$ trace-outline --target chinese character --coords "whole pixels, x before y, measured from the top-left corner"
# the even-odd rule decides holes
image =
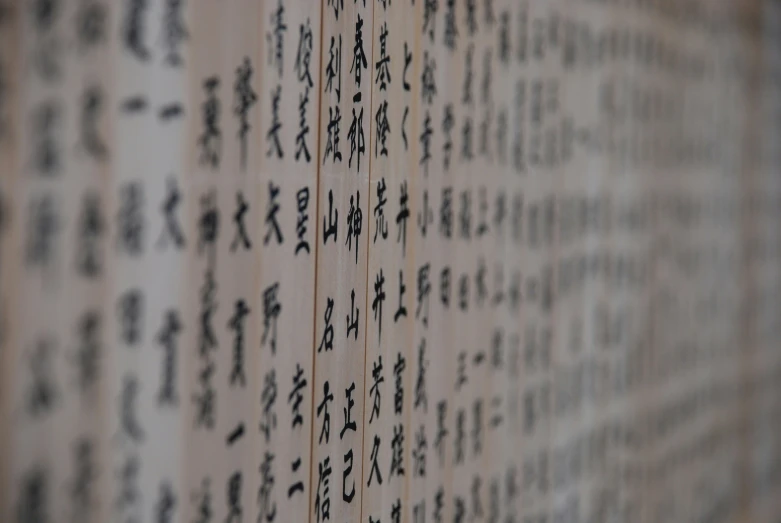
[[[279,282],[274,283],[263,290],[263,320],[264,330],[261,339],[261,345],[265,347],[269,332],[271,332],[270,345],[272,354],[276,354],[277,336],[277,321],[282,309],[281,303],[278,298]]]
[[[292,403],[292,428],[303,425],[303,417],[300,410],[304,397],[303,392],[307,385],[307,381],[304,375],[303,369],[297,362],[295,373],[293,377],[293,388],[288,397],[288,403]]]
[[[387,22],[384,22],[381,28],[379,37],[380,43],[380,59],[376,62],[375,67],[377,73],[375,79],[375,84],[379,83],[379,90],[383,91],[386,90],[386,86],[391,83],[390,68],[390,62],[391,58],[387,53],[387,45],[388,33]]]
[[[348,161],[348,167],[351,167],[352,159],[357,150],[357,171],[360,172],[360,160],[362,155],[365,154],[365,136],[363,126],[363,107],[360,108],[360,112],[357,114],[354,106],[352,109],[352,114],[353,118],[348,133],[348,140],[350,140],[350,155]]]
[[[263,410],[261,414],[261,420],[259,425],[261,433],[264,435],[266,443],[270,442],[271,431],[276,429],[277,419],[274,408],[277,396],[276,371],[272,368],[265,374],[263,382],[263,387],[261,395],[261,401],[263,406]]]
[[[177,338],[183,328],[177,311],[172,309],[166,312],[163,325],[157,336],[157,340],[163,349],[164,352],[161,385],[157,398],[158,405],[162,405],[167,404],[173,406],[178,405],[178,398],[176,388],[176,364]]]
[[[327,303],[324,315],[325,325],[325,329],[320,343],[318,347],[318,353],[322,351],[324,347],[326,351],[333,351],[333,342],[334,332],[333,325],[330,323],[334,305],[334,300],[327,296]]]
[[[269,191],[268,205],[265,220],[267,231],[264,237],[264,245],[268,245],[268,244],[272,237],[276,237],[276,244],[281,245],[284,241],[284,239],[277,218],[277,214],[280,210],[280,206],[277,200],[280,192],[280,187],[275,185],[272,181],[269,181],[268,189]]]
[[[276,503],[271,500],[273,487],[275,480],[272,470],[274,455],[266,451],[264,454],[264,458],[260,467],[261,477],[261,483],[258,495],[259,512],[257,520],[258,522],[265,520],[269,522],[274,521],[276,514]]]
[[[244,388],[246,381],[244,367],[244,324],[246,316],[250,314],[250,310],[243,299],[238,299],[235,304],[235,308],[234,313],[228,323],[228,328],[234,331],[233,354],[233,363],[231,368],[230,381],[231,386],[238,384]]]
[[[86,278],[94,278],[100,274],[102,269],[99,241],[105,229],[99,196],[93,193],[86,193],[83,199],[83,205],[79,220],[80,245],[77,251],[77,271]]]
[[[351,67],[350,72],[354,74],[356,87],[359,89],[361,85],[361,73],[362,69],[366,69],[368,65],[365,53],[363,47],[362,29],[363,27],[363,19],[358,12],[355,29],[355,34],[354,55]]]
[[[296,196],[298,214],[296,224],[296,232],[298,240],[295,250],[295,255],[299,254],[299,251],[304,250],[308,255],[310,252],[310,248],[308,240],[305,237],[307,230],[308,215],[309,191],[309,187],[305,187],[297,191]]]
[[[346,337],[348,338],[352,330],[354,333],[354,339],[357,340],[358,332],[358,326],[359,316],[360,310],[355,307],[355,291],[353,288],[351,291],[351,310],[350,315],[346,315],[347,331]]]
[[[323,388],[323,400],[318,405],[316,412],[316,417],[319,418],[323,413],[323,421],[321,430],[318,441],[319,445],[323,443],[323,439],[325,436],[325,443],[328,444],[330,439],[330,414],[328,408],[329,403],[333,402],[334,398],[333,394],[330,391],[330,386],[328,381],[325,381]]]
[[[337,96],[337,105],[341,99],[341,67],[342,41],[341,34],[339,34],[337,47],[335,38],[332,36],[330,41],[329,54],[329,60],[326,69],[326,83],[324,92],[330,93],[335,91]],[[334,90],[333,81],[336,77],[337,82],[335,89]]]
[[[188,38],[189,34],[182,18],[182,8],[183,0],[167,0],[165,8],[164,23],[163,29],[165,44],[167,48],[167,52],[165,58],[166,63],[173,67],[179,67],[182,63],[182,58],[179,52],[178,47],[180,43]]]
[[[367,487],[371,487],[372,479],[376,475],[378,484],[382,486],[382,478],[380,470],[377,462],[379,455],[379,450],[381,442],[380,437],[375,434],[373,441],[373,446],[371,451],[370,458],[372,462],[370,470],[370,475],[367,483]]]
[[[266,153],[267,157],[274,155],[280,159],[284,157],[284,153],[282,149],[279,133],[282,127],[282,123],[280,119],[279,112],[282,92],[281,85],[277,84],[276,89],[272,90],[271,98],[272,112],[272,121],[266,136],[266,140],[270,143],[269,148]]]
[[[184,247],[185,243],[185,239],[180,225],[176,217],[175,213],[182,199],[175,176],[171,175],[166,179],[166,197],[161,207],[162,212],[164,216],[164,228],[158,242],[158,246],[163,247],[171,241],[175,247],[180,249]]]
[[[199,136],[198,144],[201,148],[200,161],[201,165],[209,165],[213,169],[219,168],[222,142],[222,134],[219,127],[220,107],[220,102],[216,92],[220,82],[218,76],[212,76],[203,81],[203,88],[206,94],[206,99],[202,105],[202,115],[204,127],[204,132]]]
[[[382,373],[382,356],[378,355],[378,360],[373,363],[372,374],[372,385],[370,389],[370,395],[373,400],[373,404],[369,422],[371,424],[376,417],[379,417],[380,413],[381,398],[380,385],[385,382]]]
[[[103,92],[98,86],[91,86],[87,88],[82,97],[82,108],[80,126],[81,144],[89,156],[96,160],[100,161],[106,159],[108,153],[107,148],[100,136],[98,129],[98,120],[103,107]]]
[[[382,310],[382,304],[385,300],[384,283],[385,279],[381,268],[380,272],[377,274],[374,286],[374,298],[372,302],[372,309],[374,313],[374,320],[378,322],[378,340],[381,340]]]
[[[246,169],[247,153],[247,135],[251,128],[248,116],[249,111],[256,102],[257,98],[256,94],[252,87],[251,82],[252,76],[254,72],[249,57],[245,57],[241,65],[236,70],[236,78],[234,84],[235,101],[234,104],[234,114],[239,117],[240,124],[238,134],[240,145],[241,165],[242,169]]]

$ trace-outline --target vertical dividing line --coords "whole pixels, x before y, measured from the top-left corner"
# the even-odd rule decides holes
[[[367,214],[367,225],[363,228],[366,232],[366,260],[364,271],[366,282],[366,294],[365,299],[363,360],[364,372],[364,379],[363,388],[364,402],[363,414],[365,419],[367,402],[366,389],[366,381],[370,379],[370,370],[367,366],[369,361],[367,352],[368,340],[368,313],[370,304],[371,282],[369,275],[370,249],[371,244],[368,224],[371,218],[372,170],[371,137],[371,128],[375,123],[372,117],[374,113],[373,100],[373,89],[374,39],[374,18],[377,11],[372,3],[371,32],[371,47],[372,51],[368,61],[370,87],[368,91],[368,102],[370,123],[368,136],[370,140],[368,157],[369,161],[368,175]],[[361,477],[359,486],[363,491],[364,479],[364,465],[366,461],[365,448],[366,422],[361,419],[362,425],[361,446],[362,450]],[[363,522],[363,499],[361,499],[361,514],[359,522]]]
[[[307,516],[307,521],[311,523],[312,519],[312,489],[315,488],[313,479],[315,468],[314,455],[315,451],[314,438],[314,429],[316,420],[315,391],[316,359],[317,327],[317,311],[318,267],[320,255],[319,216],[320,211],[319,206],[320,185],[322,173],[321,155],[322,144],[320,138],[320,123],[323,86],[318,84],[316,96],[316,109],[315,114],[316,124],[314,128],[317,142],[315,162],[317,174],[314,186],[315,190],[313,196],[315,209],[313,222],[315,228],[314,263],[312,269],[314,273],[312,306],[314,311],[312,325],[313,333],[311,350],[310,403],[311,414],[310,433],[310,463],[308,479],[310,490],[306,492],[308,509]],[[323,54],[325,48],[323,2],[320,1],[319,19],[321,44],[318,55],[317,74],[323,77]]]

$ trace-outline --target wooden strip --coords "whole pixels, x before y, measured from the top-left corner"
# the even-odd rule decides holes
[[[319,162],[317,258],[315,332],[315,358],[313,392],[312,490],[310,494],[310,519],[318,523],[323,520],[358,521],[361,516],[362,469],[363,459],[361,425],[365,414],[363,393],[367,312],[365,308],[367,286],[369,183],[372,76],[369,64],[374,54],[372,30],[374,2],[349,2],[335,1],[323,6],[321,76],[322,91],[319,134],[320,145]]]

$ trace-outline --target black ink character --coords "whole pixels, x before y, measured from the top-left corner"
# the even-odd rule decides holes
[[[34,465],[32,468],[25,472],[21,480],[19,497],[15,511],[16,513],[16,521],[21,522],[41,522],[45,523],[51,521],[51,512],[50,508],[51,498],[51,488],[49,475],[47,469],[39,465]]]
[[[228,323],[228,328],[234,332],[233,349],[233,359],[230,376],[230,386],[238,385],[243,388],[246,384],[245,367],[244,363],[245,347],[245,337],[244,333],[246,317],[250,314],[250,310],[246,303],[243,299],[238,299],[235,304],[234,314],[230,319]]]
[[[27,413],[35,419],[51,413],[58,402],[60,395],[59,388],[56,384],[52,361],[55,348],[53,339],[46,337],[42,337],[35,344],[28,355],[30,368],[30,382],[26,397]]]
[[[297,75],[298,81],[303,83],[310,88],[314,87],[310,71],[310,63],[313,46],[313,36],[309,18],[307,18],[305,24],[300,24],[299,31],[299,38],[294,69]]]
[[[468,29],[470,37],[476,35],[477,29],[476,0],[466,0],[466,25]]]
[[[389,478],[393,477],[394,473],[398,477],[404,476],[405,472],[403,460],[404,452],[403,454],[404,432],[403,424],[398,424],[393,426],[393,434],[391,444],[391,461],[389,474]]]
[[[458,32],[456,18],[456,0],[446,0],[446,7],[447,9],[444,21],[445,25],[443,37],[445,46],[452,52],[456,50],[456,40],[458,37]]]
[[[183,60],[179,51],[179,47],[181,43],[189,38],[189,33],[184,23],[182,9],[184,0],[166,0],[164,17],[163,18],[163,37],[167,51],[164,59],[167,64],[172,67],[178,67],[182,65]]]
[[[350,72],[354,73],[354,77],[356,88],[360,90],[361,82],[361,72],[368,67],[367,59],[364,51],[362,33],[363,23],[363,19],[358,12],[355,29],[355,42],[353,50],[354,54],[351,67]]]
[[[334,107],[329,107],[329,119],[327,127],[327,135],[323,163],[325,163],[330,154],[334,163],[342,161],[342,156],[339,150],[339,133],[341,118],[339,106],[338,105]]]
[[[306,23],[300,25],[299,38],[296,60],[294,66],[298,79],[299,83],[303,84],[303,91],[299,93],[299,131],[296,136],[296,143],[295,160],[299,161],[302,156],[307,163],[311,162],[311,157],[306,140],[310,130],[307,119],[307,108],[309,101],[309,91],[313,86],[310,70],[310,64],[313,45],[313,36],[311,31],[309,18],[307,18]]]
[[[102,319],[98,311],[90,310],[84,313],[77,323],[76,330],[78,345],[73,352],[73,359],[77,368],[77,383],[79,391],[84,399],[94,398],[95,390],[100,371],[101,355],[101,335]]]
[[[360,112],[357,114],[354,106],[352,109],[352,114],[353,118],[347,136],[350,141],[350,155],[348,161],[348,167],[351,167],[353,156],[357,151],[357,163],[356,167],[358,172],[360,172],[360,163],[361,157],[365,152],[365,137],[363,125],[363,107],[360,108]]]
[[[464,409],[458,409],[456,416],[456,420],[454,444],[454,465],[464,464],[465,448],[465,431],[464,427],[465,423],[465,413]]]
[[[393,504],[391,508],[391,523],[401,523],[402,506],[400,499],[397,498]]]
[[[428,176],[428,168],[431,157],[431,142],[433,133],[432,122],[428,109],[427,109],[424,116],[423,129],[419,138],[419,140],[421,147],[421,157],[419,161],[419,165],[423,166],[423,171],[425,176]]]
[[[355,495],[355,482],[353,482],[349,492],[347,490],[347,482],[350,475],[351,475],[353,463],[353,451],[351,447],[344,456],[344,462],[345,466],[343,472],[342,495],[344,502],[351,503]]]
[[[407,181],[405,180],[400,185],[399,211],[396,217],[396,222],[398,231],[397,238],[397,243],[402,242],[402,256],[405,257],[406,253],[406,232],[407,228],[406,226],[410,213],[408,205],[408,196]]]
[[[78,11],[77,18],[77,36],[80,48],[84,50],[96,46],[105,40],[107,31],[107,6],[95,1],[83,2]]]
[[[424,327],[428,327],[429,301],[429,296],[431,291],[430,274],[430,264],[426,263],[419,268],[417,282],[417,296],[416,319],[420,319]]]
[[[377,276],[374,285],[374,297],[372,303],[372,309],[374,313],[374,320],[378,322],[378,341],[381,341],[382,313],[382,305],[385,300],[386,295],[384,289],[384,285],[385,279],[381,268]]]
[[[261,395],[261,401],[263,408],[261,415],[261,420],[259,424],[260,430],[263,435],[267,444],[270,442],[271,432],[276,429],[277,423],[277,418],[275,410],[274,411],[277,395],[276,371],[272,367],[264,376],[263,383],[263,387]]]
[[[261,340],[261,345],[265,346],[268,339],[272,354],[276,354],[277,340],[277,321],[282,310],[282,306],[279,300],[279,282],[275,282],[264,289],[263,294],[263,324],[264,328]],[[271,334],[270,340],[269,333]]]
[[[398,352],[396,361],[393,368],[394,380],[395,385],[394,392],[394,411],[395,415],[400,416],[403,411],[403,400],[404,394],[402,378],[402,374],[406,368],[406,361],[400,352]]]
[[[266,154],[267,158],[273,155],[280,159],[284,157],[284,153],[281,144],[279,134],[282,128],[282,124],[279,113],[282,89],[279,83],[271,93],[271,105],[272,121],[266,135],[266,139],[270,144]]]
[[[211,431],[214,428],[216,420],[216,392],[211,382],[215,372],[215,366],[212,361],[208,361],[199,372],[198,378],[200,389],[198,392],[193,394],[193,401],[195,404],[195,428],[204,428]]]
[[[480,398],[473,403],[473,417],[472,415],[473,423],[472,433],[473,445],[473,456],[480,456],[482,453],[482,436],[483,432],[482,411],[482,399]]]
[[[222,141],[222,133],[219,127],[220,111],[220,102],[217,92],[220,82],[218,76],[210,76],[204,80],[203,87],[206,97],[201,109],[204,129],[198,140],[198,144],[200,148],[200,163],[215,169],[219,167],[221,155]]]
[[[347,403],[343,410],[344,418],[343,426],[340,432],[340,439],[341,441],[347,430],[356,431],[357,427],[356,421],[352,419],[351,415],[354,402],[352,396],[355,389],[355,384],[353,381],[345,391]]]
[[[121,295],[118,300],[117,307],[120,327],[119,332],[120,338],[122,342],[129,346],[135,346],[140,344],[142,337],[144,297],[138,289],[130,289]]]
[[[355,200],[351,194],[350,199],[350,207],[347,218],[347,226],[348,228],[346,244],[348,246],[348,250],[352,251],[352,243],[353,235],[355,238],[355,262],[358,263],[359,240],[362,229],[362,211],[360,207],[360,191],[357,190]]]
[[[137,402],[140,392],[140,386],[137,376],[131,375],[124,375],[122,383],[122,389],[119,400],[120,430],[122,436],[138,444],[144,441],[145,437],[145,432],[138,419],[136,410]]]
[[[427,400],[426,377],[426,373],[429,363],[426,357],[426,339],[422,337],[418,349],[418,371],[415,385],[414,396],[414,401],[413,408],[416,410],[421,407],[423,411],[426,414],[428,402]]]
[[[323,521],[330,520],[330,507],[329,484],[330,477],[332,470],[330,463],[330,457],[326,456],[323,462],[318,463],[318,483],[314,505],[314,509],[316,517],[316,523],[320,523]],[[322,487],[322,496],[321,494]]]
[[[45,194],[33,198],[29,205],[29,216],[25,255],[25,259],[29,268],[38,267],[45,269],[51,268],[56,256],[57,235],[61,229],[60,216],[58,206],[53,196],[49,194]]]
[[[237,204],[237,208],[233,216],[233,220],[236,227],[236,233],[231,244],[231,251],[234,252],[240,247],[246,250],[251,249],[251,242],[246,229],[245,218],[249,208],[242,192],[238,191],[236,196]]]
[[[441,270],[440,275],[440,301],[445,308],[449,308],[450,304],[451,290],[451,270],[448,265]]]
[[[382,373],[383,368],[382,363],[382,356],[378,355],[378,360],[373,363],[372,374],[372,385],[370,389],[370,396],[372,397],[373,403],[372,409],[369,422],[371,424],[375,418],[380,416],[381,396],[380,385],[385,382]]]
[[[45,101],[33,109],[32,118],[32,134],[31,139],[34,144],[32,148],[32,164],[35,171],[43,177],[56,177],[62,170],[62,152],[57,135],[62,123],[62,105],[56,101]]]
[[[304,371],[300,364],[296,362],[296,369],[293,378],[293,388],[288,397],[288,403],[291,404],[292,414],[292,429],[303,425],[303,416],[301,413],[301,407],[304,397],[304,391],[307,385],[307,381],[304,375]]]
[[[143,19],[149,7],[149,0],[129,0],[127,3],[127,10],[122,29],[123,40],[126,48],[140,61],[145,62],[150,59],[150,51],[146,46],[144,41],[145,35],[145,27]]]
[[[472,507],[472,513],[471,515],[473,520],[480,520],[483,516],[483,512],[480,491],[482,485],[482,481],[479,475],[474,475],[471,487]]]
[[[284,243],[284,238],[277,219],[277,215],[280,209],[278,199],[280,192],[280,187],[275,185],[272,181],[269,181],[268,189],[269,193],[265,222],[267,229],[264,239],[264,245],[268,245],[269,241],[275,236],[277,245],[280,245]]]
[[[318,353],[322,352],[323,348],[327,351],[333,351],[333,346],[334,330],[330,320],[333,312],[334,300],[327,296],[326,301],[326,309],[324,315],[325,327],[321,341],[318,347]]]
[[[155,507],[155,523],[172,523],[174,519],[177,502],[175,494],[169,481],[163,481],[160,486],[159,491],[159,498]]]
[[[164,228],[157,243],[159,247],[164,248],[170,241],[176,249],[183,249],[185,245],[185,238],[180,224],[176,217],[176,212],[182,200],[182,196],[175,176],[169,175],[166,181],[166,197],[161,207],[164,220]]]
[[[376,433],[374,436],[372,449],[370,454],[370,458],[372,463],[370,469],[370,473],[369,478],[367,482],[367,487],[371,487],[372,479],[376,476],[378,485],[382,485],[382,476],[379,467],[378,463],[380,444],[381,446],[381,439]]]
[[[335,37],[331,36],[329,51],[329,60],[326,69],[326,82],[324,92],[330,93],[335,92],[337,96],[337,104],[339,104],[341,99],[341,67],[342,45],[341,33],[338,37],[338,46],[336,43]],[[336,86],[334,89],[333,81],[336,77]]]
[[[438,8],[438,0],[424,0],[423,9],[423,35],[428,34],[431,43],[433,44],[435,40],[435,26],[436,12]]]
[[[297,481],[291,485],[288,489],[288,499],[292,498],[295,494],[299,493],[303,494],[304,490],[304,485],[302,481]],[[301,458],[297,457],[291,464],[291,469],[292,471],[291,476],[298,472],[301,466],[302,462]]]
[[[384,91],[391,82],[390,67],[391,57],[387,53],[387,49],[388,31],[387,22],[384,22],[380,30],[379,40],[380,42],[380,59],[375,64],[376,73],[375,84],[379,84],[379,90]]]
[[[228,480],[227,491],[227,505],[228,513],[225,519],[224,523],[242,523],[243,518],[242,497],[242,489],[243,477],[241,471],[237,471],[231,474]]]
[[[157,396],[157,402],[160,406],[165,405],[174,406],[178,405],[178,395],[176,389],[177,339],[182,330],[182,325],[177,311],[173,309],[166,311],[163,325],[157,336],[157,340],[164,352],[163,363],[163,369],[160,389]]]
[[[119,250],[132,257],[139,257],[143,252],[145,237],[145,221],[144,214],[145,198],[143,186],[140,182],[130,182],[120,187],[120,207],[117,215],[118,243]]]
[[[212,499],[210,489],[210,479],[207,477],[202,480],[200,490],[191,495],[193,503],[196,507],[195,511],[197,519],[193,520],[193,523],[213,523],[212,517],[213,513],[211,499]]]
[[[73,461],[74,476],[69,482],[67,491],[72,502],[71,522],[84,521],[94,509],[96,500],[94,491],[95,481],[98,476],[95,455],[95,446],[92,440],[85,437],[80,437],[72,444],[74,463]]]
[[[433,221],[433,210],[429,204],[429,197],[428,190],[424,189],[422,197],[422,204],[421,208],[418,212],[417,220],[419,229],[423,238],[427,236],[428,227]]]
[[[276,69],[277,76],[281,80],[283,75],[284,52],[284,35],[287,29],[284,19],[284,5],[282,0],[279,0],[276,7],[271,14],[270,18],[271,30],[267,33],[266,38],[268,44],[268,64]]]
[[[449,103],[444,106],[443,114],[442,129],[444,138],[443,139],[443,168],[445,172],[448,172],[450,167],[453,143],[452,142],[452,131],[455,126],[455,121],[453,111],[453,105]]]
[[[427,441],[425,431],[425,426],[421,424],[415,434],[415,442],[412,450],[413,468],[413,477],[426,477],[426,463]]]
[[[390,129],[389,121],[387,115],[388,105],[388,101],[384,100],[379,106],[375,115],[376,130],[375,139],[375,159],[378,155],[387,156],[388,155],[387,142]]]
[[[355,307],[355,291],[353,288],[351,291],[351,310],[350,314],[346,316],[346,320],[347,328],[346,335],[348,339],[352,330],[354,334],[354,339],[357,340],[358,332],[358,323],[360,314],[360,310]]]
[[[272,492],[275,482],[273,471],[273,462],[275,455],[267,451],[264,454],[264,458],[260,466],[261,482],[258,493],[258,501],[259,509],[257,521],[261,521],[274,522],[277,510],[276,502],[272,500]]]
[[[310,248],[309,243],[305,236],[307,232],[307,224],[309,217],[308,213],[309,193],[309,187],[305,187],[297,191],[296,195],[297,209],[296,234],[298,239],[295,250],[295,255],[298,255],[299,251],[305,251],[308,255],[310,252]]]
[[[202,254],[207,247],[209,248],[209,255],[214,256],[219,230],[219,211],[217,207],[217,197],[216,193],[213,189],[202,195],[200,199],[201,215],[198,222],[199,234],[198,253]]]
[[[437,94],[435,79],[436,65],[436,61],[425,51],[423,58],[423,68],[421,76],[421,98],[424,104],[430,106]]]
[[[323,438],[325,438],[325,443],[328,444],[330,439],[330,414],[328,408],[329,403],[333,402],[334,398],[333,394],[330,391],[330,386],[328,381],[325,381],[323,388],[323,400],[318,405],[316,413],[316,417],[319,418],[323,413],[323,421],[318,441],[319,445],[323,443]]]
[[[250,110],[255,104],[257,100],[257,96],[251,84],[254,71],[249,57],[245,57],[241,65],[236,70],[236,76],[234,84],[235,101],[234,104],[234,114],[239,118],[239,128],[238,135],[240,143],[240,152],[241,166],[242,170],[246,169],[247,157],[248,152],[247,143],[248,135],[251,128],[248,114]]]
[[[437,452],[439,458],[440,466],[444,466],[445,453],[444,452],[445,448],[444,444],[449,432],[447,428],[447,402],[444,400],[437,402],[437,430],[433,445]]]
[[[404,301],[403,297],[406,290],[406,287],[403,282],[403,272],[401,269],[399,272],[399,304],[396,311],[394,315],[394,323],[398,322],[400,317],[407,317],[407,310],[404,305]]]
[[[107,147],[101,137],[98,128],[98,121],[103,109],[103,92],[101,88],[97,86],[91,86],[87,88],[82,96],[81,116],[80,123],[80,134],[81,144],[84,150],[91,158],[98,161],[102,161],[106,159],[108,155]]]
[[[79,274],[88,279],[93,279],[100,275],[103,267],[101,257],[100,240],[105,231],[105,224],[102,214],[100,198],[97,194],[90,192],[84,195],[82,208],[79,219],[79,247],[77,251],[76,269]]]

